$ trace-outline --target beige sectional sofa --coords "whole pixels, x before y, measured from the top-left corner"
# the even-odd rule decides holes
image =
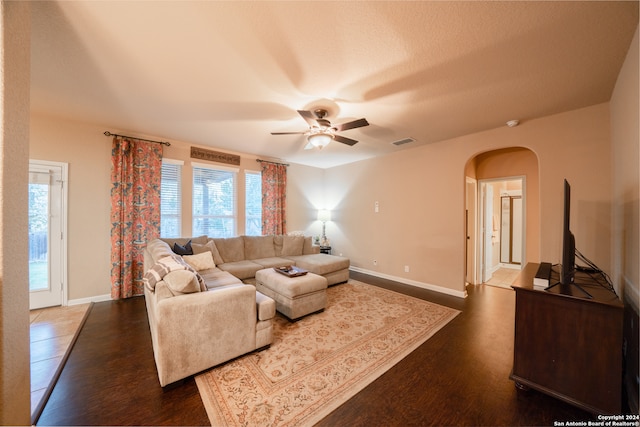
[[[222,270],[230,273],[244,282],[255,284],[255,273],[260,269],[291,265],[295,265],[326,278],[329,286],[347,281],[349,276],[349,269],[350,263],[348,258],[324,254],[320,253],[319,247],[312,244],[311,237],[299,236],[277,235],[279,236],[242,236],[230,238],[218,238],[210,239],[209,245],[204,248],[198,244],[193,244],[194,253],[204,250],[211,250],[213,246],[213,256],[216,266]]]
[[[255,273],[261,269],[289,265],[296,265],[326,278],[329,285],[348,281],[349,259],[320,253],[318,247],[311,244],[311,238],[302,236],[243,236],[213,240],[205,236],[191,238],[171,239],[157,239],[148,243],[145,252],[145,297],[151,332],[154,354],[161,386],[177,381],[244,354],[268,346],[272,341],[272,319],[275,314],[275,301],[255,290]],[[175,244],[191,247],[193,254],[178,258],[172,249]]]

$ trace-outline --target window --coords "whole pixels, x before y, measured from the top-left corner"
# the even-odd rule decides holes
[[[237,170],[229,168],[212,168],[205,165],[198,165],[193,163],[193,236],[206,235],[210,237],[232,237],[236,235],[236,180]]]
[[[257,236],[262,235],[262,180],[261,173],[257,172],[247,172],[245,174],[245,234],[248,235]]]
[[[169,159],[163,159],[161,174],[161,237],[181,237],[181,182],[182,162]]]

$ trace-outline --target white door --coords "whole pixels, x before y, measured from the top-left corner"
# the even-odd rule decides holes
[[[31,160],[29,170],[29,275],[30,309],[66,305],[66,194],[67,164],[59,163]]]

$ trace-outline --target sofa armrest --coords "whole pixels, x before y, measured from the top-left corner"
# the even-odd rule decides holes
[[[252,285],[246,285],[177,296],[158,301],[155,315],[156,341],[153,346],[161,385],[165,385],[204,370],[255,349],[257,316],[256,291]]]
[[[275,315],[276,309],[276,305],[274,300],[267,296],[257,291],[256,292],[256,300],[258,320],[261,321],[272,319]]]

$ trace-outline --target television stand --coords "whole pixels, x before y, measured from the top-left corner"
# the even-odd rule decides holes
[[[560,293],[566,285],[556,286],[550,291],[537,290],[532,284],[540,264],[528,263],[511,286],[515,291],[515,315],[513,368],[510,377],[520,389],[530,388],[549,395],[596,414],[622,414],[622,366],[623,304],[614,293],[598,284],[585,272],[576,272],[575,282],[594,297],[586,298],[573,286],[569,286],[568,293]],[[557,272],[552,272],[550,283],[560,281]]]
[[[552,285],[551,285],[544,289],[545,291],[549,291],[554,288],[558,287],[559,292],[556,293],[569,296],[580,297],[573,292],[572,287],[579,289],[583,293],[584,297],[591,299],[594,297],[582,287],[574,282],[568,284],[564,284],[559,281]]]

